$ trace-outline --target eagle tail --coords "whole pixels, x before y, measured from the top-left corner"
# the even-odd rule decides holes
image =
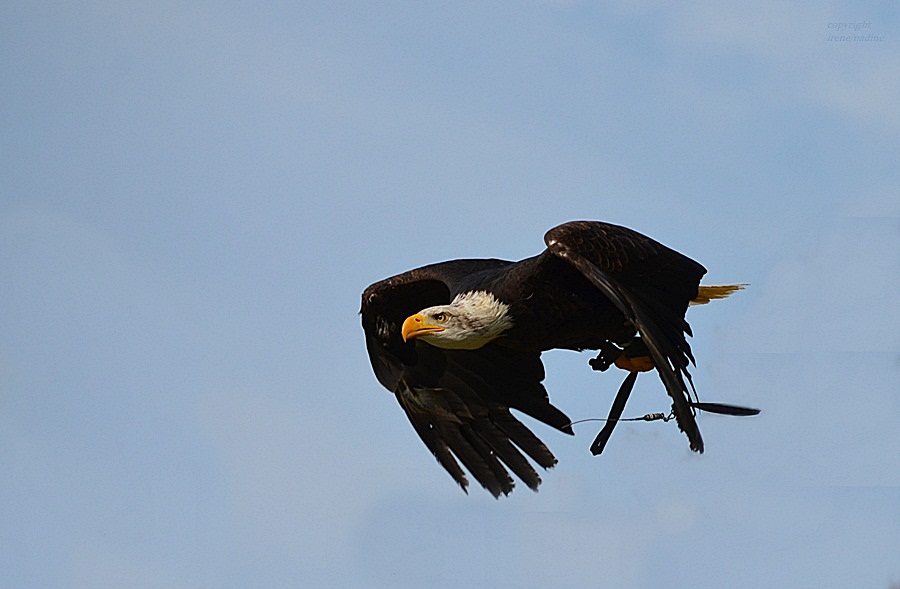
[[[697,297],[690,301],[690,305],[697,305],[706,304],[715,299],[722,299],[727,297],[739,290],[743,290],[748,285],[743,282],[738,284],[722,285],[700,285]]]

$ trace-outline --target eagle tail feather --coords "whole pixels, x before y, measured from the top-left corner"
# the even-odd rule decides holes
[[[725,298],[738,291],[743,289],[749,285],[745,283],[737,283],[739,284],[721,285],[699,285],[698,295],[694,299],[690,301],[689,305],[700,305],[709,303],[712,300]]]

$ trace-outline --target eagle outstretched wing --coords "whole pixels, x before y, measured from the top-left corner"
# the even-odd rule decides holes
[[[692,450],[703,452],[703,441],[695,419],[691,395],[694,391],[688,366],[695,361],[685,335],[691,335],[690,327],[684,318],[689,302],[697,296],[699,280],[707,271],[699,263],[639,233],[624,227],[596,222],[577,221],[561,225],[547,232],[544,239],[549,251],[570,263],[612,302],[635,328],[647,346],[656,369],[673,403],[673,410],[678,426],[687,435]]]
[[[543,468],[551,468],[557,461],[545,444],[509,411],[514,408],[571,435],[570,419],[550,403],[543,384],[544,371],[539,352],[521,352],[490,344],[478,350],[443,350],[420,341],[403,342],[399,329],[404,318],[428,306],[449,303],[458,277],[464,276],[461,270],[501,268],[510,263],[497,260],[464,260],[435,265],[412,271],[372,285],[363,295],[362,318],[370,360],[380,383],[395,394],[418,435],[440,463],[465,491],[469,482],[459,463],[486,489],[495,496],[510,493],[515,485],[508,468],[530,488],[537,489],[541,479],[526,457]]]

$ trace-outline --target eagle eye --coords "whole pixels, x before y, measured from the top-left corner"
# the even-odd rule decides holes
[[[449,314],[446,312],[439,312],[434,315],[434,317],[435,321],[440,322],[442,323],[447,321],[449,318]]]

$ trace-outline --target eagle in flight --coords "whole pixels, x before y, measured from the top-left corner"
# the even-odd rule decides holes
[[[685,317],[688,306],[727,296],[744,285],[699,286],[706,269],[701,264],[631,229],[602,222],[572,221],[553,228],[543,237],[547,248],[539,255],[516,262],[493,259],[462,259],[424,266],[372,284],[362,294],[361,317],[369,356],[376,377],[397,399],[423,443],[465,491],[469,481],[459,462],[493,496],[510,494],[515,484],[509,471],[535,491],[541,479],[529,459],[546,470],[557,460],[539,438],[509,411],[515,409],[565,433],[573,434],[571,420],[551,403],[542,382],[545,375],[540,353],[550,349],[597,350],[600,354],[589,363],[597,371],[614,365],[628,372],[610,411],[609,420],[590,449],[599,455],[619,418],[639,372],[656,370],[672,402],[672,415],[694,451],[702,453],[704,445],[694,414],[699,410],[736,415],[754,415],[759,410],[698,401],[688,368],[695,361],[685,336],[692,333]]]

